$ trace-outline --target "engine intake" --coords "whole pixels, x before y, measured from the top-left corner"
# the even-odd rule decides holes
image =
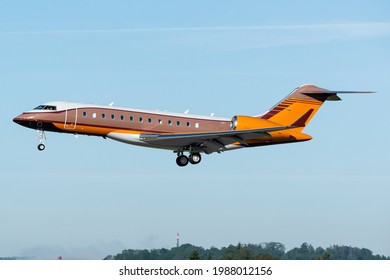
[[[240,130],[250,130],[254,129],[267,128],[280,126],[280,125],[271,121],[255,117],[245,116],[234,116],[231,121],[230,125],[230,129],[231,131]]]

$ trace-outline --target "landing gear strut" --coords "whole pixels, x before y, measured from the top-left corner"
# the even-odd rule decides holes
[[[45,148],[44,142],[46,139],[45,134],[43,130],[37,130],[38,136],[37,135],[37,140],[38,140],[40,144],[37,147],[39,151],[43,151]]]
[[[176,162],[178,166],[183,167],[187,165],[188,165],[189,162],[194,165],[200,163],[201,159],[201,157],[200,153],[196,152],[190,154],[189,157],[185,156],[182,151],[176,153],[178,154],[178,155],[176,159]]]

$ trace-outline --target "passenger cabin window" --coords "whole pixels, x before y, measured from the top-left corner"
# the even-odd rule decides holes
[[[177,126],[180,126],[181,124],[180,120],[179,122],[178,120],[176,123]]]
[[[168,120],[168,125],[172,125],[172,121],[170,120]]]
[[[150,118],[148,118],[148,122],[149,124],[152,123],[152,119]]]
[[[139,117],[139,122],[142,123],[143,121],[143,117]]]
[[[190,127],[190,122],[187,122],[186,125],[188,127]]]
[[[133,122],[134,118],[135,117],[131,116],[129,118],[130,122]]]
[[[162,120],[160,118],[158,121],[159,126],[160,125],[162,124]]]
[[[199,128],[199,123],[195,123],[195,128]]]
[[[83,111],[85,112],[82,113],[83,117],[87,117],[87,112]]]
[[[92,118],[96,118],[97,116],[97,115],[94,111],[92,114]]]
[[[125,120],[124,119],[124,116],[122,114],[120,117],[121,121]]]
[[[103,112],[101,116],[103,120],[104,119],[106,118],[106,114],[104,113]]]
[[[111,114],[111,119],[114,120],[115,119],[115,115],[113,114]]]

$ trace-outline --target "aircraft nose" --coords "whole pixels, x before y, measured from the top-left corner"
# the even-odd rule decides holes
[[[13,117],[13,122],[14,122],[18,124],[20,124],[23,120],[22,116],[23,114],[18,116],[14,118]]]
[[[14,118],[13,117],[13,122],[14,122],[20,125],[27,127],[31,127],[35,126],[36,122],[36,118],[35,117],[31,115],[21,114]]]

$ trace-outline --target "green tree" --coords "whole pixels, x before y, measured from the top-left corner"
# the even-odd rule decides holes
[[[281,259],[285,254],[285,247],[282,243],[276,242],[267,242],[269,243],[265,243],[261,244],[262,249],[263,249],[261,253],[269,254],[270,255],[276,258]]]
[[[237,246],[230,245],[225,252],[225,253],[222,258],[222,259],[229,260],[249,260],[253,258],[253,254],[251,250],[246,246],[244,246],[240,243],[239,242]]]
[[[255,255],[252,259],[259,260],[276,260],[279,258],[276,258],[273,256],[269,254],[257,254],[259,255]]]
[[[323,260],[329,260],[331,257],[330,253],[327,251],[326,251],[323,253],[324,254],[320,256],[316,259]]]
[[[197,250],[193,250],[190,255],[189,258],[189,260],[200,260],[201,258],[199,252]]]
[[[295,248],[287,252],[285,257],[286,259],[297,260],[312,260],[317,258],[316,255],[315,251],[312,245],[306,244],[308,243],[303,243],[300,248]]]

